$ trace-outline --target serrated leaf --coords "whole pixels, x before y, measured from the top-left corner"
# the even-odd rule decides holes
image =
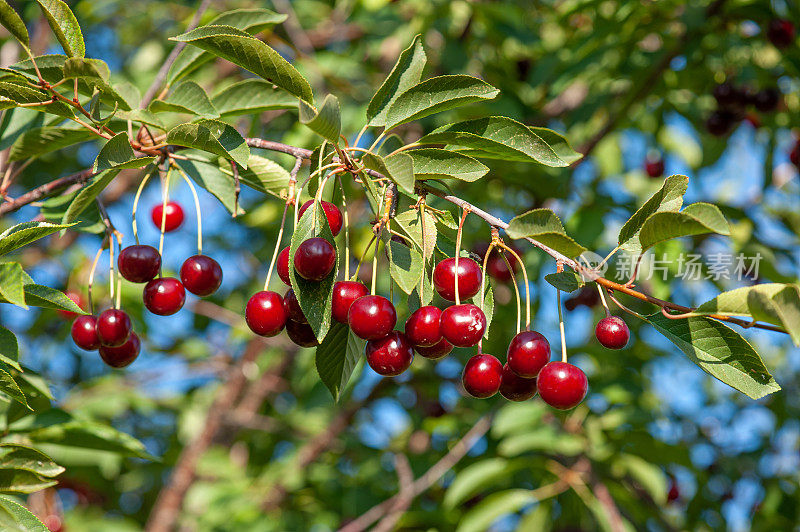
[[[619,247],[632,253],[638,254],[642,252],[642,248],[639,237],[642,226],[649,217],[657,212],[678,212],[683,204],[683,196],[686,192],[688,187],[688,176],[674,175],[665,179],[664,183],[661,188],[642,205],[621,228],[618,238]]]
[[[24,394],[14,379],[7,371],[0,369],[0,393],[5,395],[16,401],[26,407],[30,409]]]
[[[516,513],[525,506],[537,501],[531,491],[522,489],[513,489],[492,493],[463,515],[459,522],[456,532],[482,532],[488,530],[493,522],[503,515]]]
[[[214,106],[203,88],[195,82],[187,80],[181,83],[170,92],[163,100],[159,99],[152,101],[148,109],[154,112],[172,112],[193,114],[208,119],[218,118],[220,114]]]
[[[315,132],[335,145],[339,143],[339,137],[341,130],[341,113],[339,101],[335,96],[329,94],[325,98],[321,107],[317,110],[311,105],[302,100],[299,101],[299,116],[300,122],[308,127]]]
[[[42,92],[32,88],[14,83],[6,82],[0,82],[0,96],[13,101],[19,104],[38,103],[51,101],[51,98]],[[68,118],[75,118],[71,109],[61,102],[55,102],[44,105],[29,107],[38,112],[45,112]]]
[[[222,117],[228,117],[246,114],[258,113],[270,110],[289,109],[296,109],[298,105],[298,99],[284,91],[276,88],[271,83],[258,79],[248,79],[224,88],[212,98],[212,103]]]
[[[18,362],[19,348],[17,338],[13,333],[0,325],[0,361],[12,367],[18,371],[23,371]]]
[[[408,122],[474,102],[494,99],[499,93],[498,89],[480,79],[464,75],[451,75],[431,78],[415,85],[399,95],[388,108],[386,114],[386,129],[388,130],[404,123]]]
[[[566,292],[572,292],[584,286],[585,283],[582,277],[573,271],[565,271],[546,275],[545,276],[545,280],[559,290]]]
[[[208,25],[170,39],[191,44],[232,62],[293,94],[308,103],[313,104],[313,97],[310,84],[295,68],[268,45],[244,32],[233,27],[221,25]]]
[[[0,296],[9,303],[27,309],[28,307],[25,300],[24,286],[25,282],[25,274],[20,264],[16,262],[8,262],[4,263],[0,263]]]
[[[80,27],[74,15],[66,3],[60,0],[37,0],[53,32],[67,55],[73,57],[83,57],[85,54],[85,46]]]
[[[0,234],[0,256],[4,255],[37,240],[61,230],[69,227],[73,224],[54,224],[46,222],[30,221],[14,225]]]
[[[68,224],[76,221],[81,214],[93,203],[98,196],[111,182],[117,174],[119,170],[107,170],[93,177],[89,184],[80,190],[65,212],[62,219],[62,224]]]
[[[24,287],[26,303],[31,306],[62,311],[71,312],[80,315],[88,313],[82,309],[61,291],[46,286],[33,283],[26,283]]]
[[[531,238],[569,257],[577,257],[587,250],[567,235],[559,218],[550,209],[534,209],[512,219],[506,232],[512,239]]]
[[[0,493],[30,494],[56,485],[57,481],[49,479],[30,471],[21,469],[8,469],[0,468]]]
[[[130,120],[135,123],[139,123],[154,127],[161,130],[166,130],[165,124],[163,122],[157,115],[145,109],[137,109],[135,108],[130,111],[124,112],[119,112],[118,115],[122,120]]]
[[[366,342],[355,335],[346,324],[334,323],[331,327],[321,344],[316,348],[315,361],[317,371],[322,381],[329,390],[335,401],[339,399],[342,390],[346,387],[357,364],[363,353]]]
[[[243,168],[247,168],[250,151],[243,137],[230,125],[214,120],[204,120],[197,123],[178,125],[167,133],[167,143],[194,148],[214,154],[236,162]]]
[[[252,187],[278,197],[285,197],[288,192],[290,173],[283,167],[271,159],[252,154],[248,160],[248,168],[239,172],[241,181],[248,184]],[[232,171],[225,169],[230,172],[232,178]]]
[[[569,164],[571,164],[583,157],[583,155],[573,149],[567,140],[564,136],[548,128],[528,126],[530,130],[547,144],[560,159]]]
[[[388,109],[400,94],[404,92],[409,88],[419,83],[426,61],[426,55],[423,47],[421,35],[416,35],[410,46],[401,53],[391,72],[370,101],[367,110],[367,119],[370,126],[384,126]]]
[[[57,464],[48,456],[44,453],[30,447],[14,443],[4,443],[0,445],[0,469],[19,469],[29,471],[45,477],[54,477],[59,475],[65,471],[65,468]]]
[[[68,57],[62,54],[46,54],[34,57],[35,61],[40,73],[45,80],[51,83],[55,83],[63,79],[63,67]],[[38,78],[32,60],[28,58],[11,65],[10,68],[24,75],[30,81],[37,82]]]
[[[436,246],[438,235],[436,224],[436,220],[432,214],[426,210],[424,218],[420,215],[419,211],[414,209],[410,209],[398,214],[394,219],[403,232],[413,241],[417,248],[423,250],[423,255],[427,262],[433,255],[433,251]]]
[[[121,132],[110,139],[104,144],[94,162],[93,169],[95,173],[106,171],[136,168],[140,168],[155,161],[155,157],[136,157],[130,143],[127,133]]]
[[[17,12],[8,4],[6,0],[0,0],[0,24],[8,30],[11,35],[26,47],[29,47],[29,35],[25,24]]]
[[[400,289],[407,294],[411,294],[420,281],[423,274],[423,261],[422,256],[418,248],[412,248],[407,245],[391,240],[390,239],[386,248],[389,261],[390,271],[390,275]]]
[[[421,148],[405,152],[412,157],[415,177],[420,180],[429,179],[441,179],[452,178],[468,182],[476,181],[488,173],[489,168],[477,160],[461,153],[435,148]]]
[[[36,157],[80,143],[98,138],[96,134],[82,127],[80,129],[60,126],[44,126],[26,131],[12,144],[9,155],[9,160],[14,161]]]
[[[107,64],[101,60],[97,59],[78,57],[72,57],[65,59],[63,66],[63,75],[64,79],[85,79],[98,80],[103,82],[107,82],[110,76],[110,70]]]
[[[444,509],[454,509],[473,496],[494,486],[507,483],[511,475],[520,467],[508,459],[494,457],[485,459],[469,465],[457,473],[451,484],[447,488],[443,501]]]
[[[367,167],[382,174],[396,184],[402,190],[410,194],[414,194],[414,184],[415,182],[413,160],[408,154],[401,152],[384,158],[370,153],[363,156],[362,161]]]
[[[706,203],[697,203],[686,206],[681,212],[658,212],[647,218],[640,231],[639,240],[643,251],[659,243],[674,238],[709,233],[715,233],[725,235],[730,235],[730,226],[717,206]]]
[[[228,211],[233,213],[235,202],[235,187],[232,176],[227,173],[217,164],[216,160],[207,162],[194,160],[178,160],[177,163],[192,180],[218,198]],[[239,213],[245,212],[240,208]]]
[[[674,319],[668,318],[659,313],[645,317],[651,324],[685,353],[688,358],[709,374],[753,399],[757,399],[781,389],[768,371],[762,359],[749,343],[739,334],[718,321],[702,316]]]
[[[48,532],[48,528],[33,514],[20,504],[12,500],[5,497],[0,497],[0,525],[3,529],[16,532]]]

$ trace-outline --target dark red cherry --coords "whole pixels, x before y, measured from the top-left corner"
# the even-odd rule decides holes
[[[213,258],[203,255],[195,255],[186,259],[182,265],[180,271],[180,275],[181,281],[186,290],[196,295],[203,297],[211,295],[220,287],[223,275],[221,267]]]
[[[161,265],[161,257],[157,249],[148,245],[133,245],[125,248],[120,252],[117,262],[120,274],[127,280],[136,283],[144,283],[153,279],[159,272]]]
[[[668,503],[673,503],[680,498],[680,491],[677,484],[675,480],[671,480],[670,485],[667,496]]]
[[[342,228],[343,222],[343,217],[341,212],[335,204],[325,201],[321,201],[321,205],[326,216],[328,224],[334,237],[338,235]],[[299,211],[299,217],[301,218],[308,208],[313,204],[313,200],[307,200],[301,207]]]
[[[334,284],[332,299],[332,316],[335,321],[342,323],[347,323],[348,319],[348,313],[354,301],[368,294],[368,288],[363,284],[356,281],[339,281]]]
[[[480,267],[474,260],[466,257],[459,257],[458,263],[459,277],[458,281],[459,295],[460,300],[468,299],[477,294],[480,289],[482,278]],[[438,263],[434,269],[433,278],[434,287],[441,297],[450,301],[455,301],[455,258],[447,258]]]
[[[599,342],[605,347],[611,349],[621,349],[627,345],[630,336],[630,332],[625,322],[620,318],[616,316],[612,316],[601,319],[596,326],[596,336]]]
[[[567,410],[575,407],[584,399],[588,390],[588,382],[585,374],[577,367],[569,363],[558,361],[554,361],[549,363],[541,370],[537,379],[537,386],[540,397],[549,405],[558,409]]]
[[[262,336],[271,337],[276,335],[282,331],[286,324],[287,317],[282,298],[278,293],[270,291],[260,291],[253,295],[247,303],[245,310],[245,319],[250,329],[255,333]]]
[[[660,158],[654,159],[650,159],[646,160],[645,165],[645,169],[648,176],[652,178],[656,178],[660,177],[664,174],[665,166],[664,159]]]
[[[348,313],[348,323],[352,331],[359,337],[366,340],[372,340],[384,337],[392,331],[396,323],[397,318],[396,311],[392,303],[386,297],[375,295],[367,295],[353,302]]]
[[[484,314],[477,305],[469,304],[464,304],[451,306],[442,311],[441,316],[440,327],[443,337],[456,347],[468,347],[476,345],[480,340],[483,335],[486,328],[486,319]]]
[[[745,104],[746,96],[745,92],[736,87],[735,85],[729,82],[724,82],[715,86],[712,93],[718,104],[722,107],[740,106]]]
[[[440,328],[441,310],[434,306],[423,306],[410,315],[405,324],[405,333],[414,346],[429,347],[433,346],[442,340],[442,334]]]
[[[300,306],[299,302],[293,289],[289,289],[283,297],[283,303],[287,318],[299,323],[307,323],[307,320]]]
[[[422,356],[431,360],[437,360],[442,358],[449,354],[453,350],[453,345],[445,339],[443,337],[438,343],[430,347],[415,346],[415,350]]]
[[[411,343],[406,335],[397,331],[393,331],[384,337],[374,340],[370,340],[366,345],[366,354],[367,362],[372,369],[377,373],[383,376],[397,376],[404,372],[411,364],[413,360],[414,351]]]
[[[493,396],[500,389],[503,370],[503,367],[497,358],[488,354],[477,354],[469,359],[464,368],[462,376],[462,382],[465,389],[471,396],[478,398],[487,398]]]
[[[329,275],[333,269],[336,261],[336,251],[332,244],[323,238],[318,237],[314,237],[306,240],[297,247],[294,257],[294,263],[295,271],[303,278],[310,281],[320,281]]]
[[[109,347],[119,347],[127,341],[132,331],[132,324],[129,316],[125,311],[114,309],[108,309],[100,314],[97,319],[96,331],[101,345]]]
[[[145,286],[143,292],[143,300],[147,309],[154,314],[165,316],[174,314],[182,308],[185,302],[186,296],[184,286],[177,279],[170,277],[164,277],[151,280]]]
[[[795,28],[793,23],[790,20],[776,19],[771,21],[770,22],[767,31],[767,36],[771,43],[778,48],[785,48],[789,46],[793,43],[795,35]]]
[[[547,364],[550,360],[551,349],[548,341],[543,335],[535,331],[522,331],[513,338],[509,346],[507,354],[507,364],[512,371],[518,376],[529,379],[537,376],[542,367]]]
[[[735,114],[725,110],[717,110],[710,115],[706,122],[706,127],[709,133],[715,136],[723,136],[730,132],[736,120]]]
[[[780,94],[776,88],[767,88],[756,93],[753,98],[753,103],[756,108],[757,109],[762,112],[772,112],[777,108],[780,101]]]
[[[86,305],[86,302],[83,296],[80,292],[70,290],[64,293],[72,302],[82,309],[84,309]],[[72,312],[64,310],[57,310],[58,314],[62,316],[65,319],[72,319],[80,315],[79,314]]]
[[[90,315],[81,315],[74,320],[71,329],[71,335],[75,344],[82,349],[89,351],[97,350],[100,346],[100,340],[97,333],[97,317]]]
[[[503,256],[498,248],[494,247],[491,252],[486,264],[486,273],[498,282],[509,282],[512,278],[511,272]],[[505,252],[505,256],[511,266],[515,275],[519,269],[519,264],[517,260],[511,253]],[[475,247],[474,252],[481,257],[485,256],[488,248],[488,243],[484,243]],[[513,245],[508,245],[513,249],[515,253],[519,254],[521,252]]]
[[[283,248],[279,254],[277,260],[277,271],[280,278],[287,286],[291,286],[291,282],[289,268],[289,263],[290,247],[288,246]]]
[[[131,333],[130,337],[122,346],[116,347],[100,346],[99,353],[103,361],[108,365],[114,368],[122,368],[128,366],[138,357],[140,350],[140,340],[137,334]]]
[[[288,319],[286,323],[287,334],[292,342],[301,347],[313,347],[318,345],[318,342],[313,330],[309,324],[296,322],[294,320]]]
[[[789,155],[790,162],[800,171],[800,142],[799,140],[791,151]]]
[[[535,396],[537,392],[537,378],[524,378],[519,376],[512,371],[507,363],[503,367],[500,389],[500,394],[508,400],[517,402],[527,400]]]
[[[166,205],[166,213],[164,225],[164,232],[172,232],[180,227],[184,220],[184,213],[182,207],[177,202],[169,201]],[[155,226],[160,230],[162,225],[162,218],[164,210],[162,203],[158,203],[151,211],[151,218]]]

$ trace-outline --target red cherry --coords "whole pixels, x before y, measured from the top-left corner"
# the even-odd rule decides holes
[[[670,486],[667,497],[670,504],[676,501],[680,498],[680,491],[677,484],[674,480],[670,480]]]
[[[342,323],[347,323],[348,319],[348,313],[354,301],[368,294],[368,288],[363,284],[356,281],[339,281],[334,284],[332,300],[332,316],[335,321]]]
[[[180,271],[180,275],[181,281],[186,290],[196,295],[203,297],[211,295],[220,287],[222,280],[222,270],[220,266],[213,258],[203,255],[195,255],[186,259],[182,265]]]
[[[509,282],[512,278],[511,272],[497,247],[493,247],[486,265],[486,273],[498,282]],[[519,262],[511,253],[505,252],[505,256],[509,263],[512,267],[515,274],[519,271]],[[475,253],[482,257],[486,254],[488,247],[488,243],[484,243],[475,247]],[[519,250],[514,245],[508,245],[515,253],[520,254]]]
[[[134,245],[124,248],[120,253],[117,262],[120,274],[127,280],[136,283],[144,283],[153,279],[159,272],[161,265],[161,257],[157,250],[153,247],[148,245]]]
[[[318,342],[313,330],[309,324],[305,323],[300,323],[290,319],[286,321],[286,326],[287,334],[292,342],[301,347],[314,347],[318,345]]]
[[[342,228],[343,222],[343,217],[341,212],[335,204],[325,201],[321,201],[321,205],[325,214],[329,226],[333,235],[334,236],[338,235]],[[307,200],[301,207],[299,211],[299,217],[301,218],[309,207],[313,204],[314,200]]]
[[[132,330],[132,324],[129,315],[122,310],[112,309],[108,309],[100,314],[97,320],[96,331],[101,345],[109,347],[118,347],[124,344],[128,339]]]
[[[348,313],[348,323],[352,331],[359,337],[366,340],[373,340],[385,337],[393,330],[397,319],[396,311],[392,303],[386,297],[375,295],[367,295],[353,302]]]
[[[459,277],[458,281],[459,289],[459,300],[472,298],[480,289],[482,278],[480,267],[474,260],[466,257],[459,257],[458,264]],[[439,295],[445,299],[451,301],[455,301],[455,258],[447,258],[438,263],[434,269],[433,278],[434,286]]]
[[[437,360],[442,358],[449,354],[453,350],[453,345],[445,339],[443,337],[438,343],[433,346],[429,347],[415,346],[415,350],[422,356],[431,360]]]
[[[423,306],[411,314],[405,324],[405,332],[411,342],[414,346],[429,347],[433,346],[442,340],[442,334],[440,328],[441,310],[434,306]]]
[[[483,335],[486,328],[486,319],[484,314],[478,306],[472,304],[452,305],[442,312],[440,326],[443,337],[456,347],[470,347],[476,345],[480,340]]]
[[[71,335],[75,344],[82,349],[89,351],[97,350],[100,346],[100,340],[97,333],[97,317],[90,315],[81,315],[74,320],[71,329]]]
[[[517,334],[512,340],[509,346],[507,354],[507,364],[512,371],[520,377],[529,379],[537,376],[539,372],[550,360],[551,349],[548,341],[543,335],[535,331],[524,331]]]
[[[462,376],[462,382],[465,389],[471,396],[478,398],[487,398],[496,394],[500,387],[502,378],[503,368],[498,359],[491,355],[487,354],[477,354],[469,359],[466,364]]]
[[[336,261],[336,251],[332,244],[323,238],[318,237],[314,237],[306,240],[297,247],[294,257],[294,263],[295,271],[303,278],[310,281],[320,281],[329,275],[333,269]]]
[[[138,357],[140,349],[140,339],[135,333],[131,333],[130,337],[122,346],[116,347],[100,346],[99,352],[102,359],[106,364],[114,368],[122,368],[129,365]]]
[[[307,320],[300,306],[299,302],[293,289],[289,289],[283,297],[283,301],[284,309],[288,318],[289,319],[299,323],[307,323]]]
[[[283,248],[279,254],[277,260],[277,271],[280,278],[287,286],[291,286],[291,282],[289,268],[289,263],[290,247],[288,246]]]
[[[537,392],[537,378],[524,378],[519,376],[512,371],[507,362],[503,367],[500,390],[502,396],[511,401],[525,401],[535,396]]]
[[[153,279],[145,285],[143,292],[143,297],[144,303],[147,309],[154,314],[165,316],[174,314],[182,308],[185,302],[186,297],[184,287],[177,279],[170,277],[162,277],[164,278]]]
[[[85,300],[80,292],[72,291],[71,290],[64,293],[75,304],[82,309],[87,305]],[[58,310],[57,312],[65,319],[71,319],[79,316],[79,314],[72,312],[64,310]]]
[[[413,347],[407,336],[399,331],[392,331],[385,337],[367,342],[366,349],[366,356],[369,366],[377,373],[383,376],[397,376],[404,372],[412,363],[414,354]]]
[[[758,111],[766,113],[774,111],[778,106],[780,102],[780,92],[774,87],[772,88],[768,88],[758,91],[753,98],[753,103]]]
[[[610,316],[600,320],[596,327],[596,336],[599,342],[605,347],[611,349],[621,349],[627,345],[630,336],[630,332],[625,322],[620,318],[616,316]]]
[[[736,117],[732,112],[725,110],[716,110],[709,116],[706,122],[706,128],[713,136],[723,136],[730,132],[736,121]]]
[[[170,232],[179,228],[184,220],[184,213],[182,207],[177,202],[169,201],[166,205],[166,213],[164,227],[164,232]],[[153,207],[151,214],[151,218],[155,226],[160,230],[162,225],[162,218],[164,210],[162,202]]]
[[[785,48],[789,46],[793,43],[795,35],[795,28],[793,23],[790,20],[776,19],[771,21],[770,22],[767,31],[768,38],[772,44],[778,48]]]
[[[653,178],[657,178],[662,176],[664,172],[665,168],[665,164],[663,159],[659,157],[658,159],[650,159],[646,160],[645,165],[645,170],[649,177]]]
[[[588,382],[585,374],[578,367],[568,363],[559,361],[554,361],[547,364],[539,373],[537,384],[539,395],[549,405],[557,409],[568,410],[580,404],[588,392]]]
[[[287,317],[282,298],[278,293],[270,291],[260,291],[253,295],[249,300],[245,309],[245,319],[250,329],[255,333],[262,336],[271,337],[276,335],[281,332],[286,324]]]

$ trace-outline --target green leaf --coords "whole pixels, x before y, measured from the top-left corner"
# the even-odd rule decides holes
[[[512,219],[506,232],[512,239],[519,239],[529,237],[569,257],[575,257],[588,250],[567,235],[559,218],[550,209],[534,209]]]
[[[25,301],[24,285],[27,276],[18,262],[7,262],[5,263],[0,263],[0,294],[7,302],[26,309],[28,308]]]
[[[492,523],[501,516],[517,512],[527,505],[537,501],[529,490],[519,489],[512,489],[493,493],[485,498],[463,515],[455,532],[483,532],[489,529]]]
[[[130,141],[126,132],[120,132],[105,143],[96,157],[93,167],[93,171],[97,173],[109,170],[117,170],[143,167],[155,161],[155,157],[136,157],[130,143]]]
[[[401,152],[384,158],[380,156],[372,154],[365,154],[361,160],[367,167],[380,173],[388,178],[404,191],[410,194],[414,194],[414,184],[415,182],[413,160],[411,156],[405,153]]]
[[[197,115],[203,118],[210,119],[220,117],[219,113],[214,106],[203,88],[195,82],[187,80],[181,83],[171,91],[169,95],[163,100],[159,99],[155,100],[149,105],[148,109],[154,112],[168,112],[187,113]]]
[[[57,464],[48,456],[40,451],[27,446],[13,443],[2,443],[0,446],[0,469],[19,469],[29,471],[45,477],[54,477],[59,475],[66,470]]]
[[[76,221],[81,214],[91,205],[102,191],[108,186],[118,173],[118,170],[105,170],[93,177],[91,181],[83,188],[78,193],[65,212],[62,219],[62,224],[68,224]],[[126,135],[123,132],[119,135]]]
[[[426,55],[423,47],[421,35],[416,35],[410,46],[401,53],[391,72],[370,101],[367,110],[367,119],[370,126],[385,126],[386,115],[389,108],[399,95],[411,87],[419,83],[426,61]]]
[[[414,173],[417,179],[441,179],[452,178],[468,182],[476,181],[488,173],[489,168],[477,160],[461,153],[435,148],[422,148],[408,151],[407,154],[412,157]]]
[[[66,228],[71,227],[71,225],[57,224],[35,221],[30,221],[14,225],[0,234],[0,256],[4,255],[37,240]]]
[[[177,163],[192,180],[215,196],[225,207],[229,212],[233,213],[235,202],[235,187],[232,176],[222,170],[215,160],[206,162],[194,160],[178,160]],[[240,208],[239,213],[245,212]]]
[[[646,220],[656,212],[678,212],[683,204],[683,196],[686,192],[688,187],[688,176],[674,175],[665,179],[664,183],[657,193],[651,196],[622,227],[619,234],[618,241],[620,248],[635,254],[641,253],[643,249],[640,240],[640,232]]]
[[[85,54],[85,46],[80,27],[74,15],[66,3],[60,0],[37,0],[53,32],[67,55],[71,57],[83,57]]]
[[[493,116],[443,126],[424,136],[418,142],[422,144],[447,144],[449,148],[476,157],[525,162],[535,162],[552,167],[567,167],[570,162],[561,158],[556,151],[541,137],[537,135],[533,129],[507,117]],[[559,150],[563,152],[563,147],[559,144]]]
[[[223,118],[245,114],[258,113],[271,110],[290,109],[296,109],[298,105],[298,99],[284,91],[276,88],[271,83],[258,79],[247,79],[225,88],[218,92],[212,99],[213,104]],[[185,49],[197,50],[192,48]]]
[[[178,125],[167,133],[167,143],[194,148],[214,154],[236,162],[243,168],[247,168],[250,151],[243,137],[231,126],[222,122],[213,120],[204,120],[197,123]]]
[[[0,527],[11,532],[48,532],[48,528],[33,514],[20,504],[6,497],[0,497]]]
[[[420,215],[419,210],[413,209],[409,209],[398,214],[394,219],[403,232],[413,241],[417,248],[423,250],[423,255],[427,261],[433,256],[433,252],[436,246],[438,235],[435,218],[431,213],[426,210],[424,218]]]
[[[252,37],[247,33],[230,26],[224,26],[208,25],[170,39],[182,42],[186,42],[226,59],[295,95],[308,103],[313,104],[313,97],[310,85],[306,79],[288,62],[284,59],[273,49],[261,41]]]
[[[63,66],[68,57],[62,54],[44,54],[46,55],[35,56],[36,65],[43,78],[50,83],[55,83],[63,79]],[[21,73],[31,81],[37,82],[38,78],[32,60],[28,58],[11,65],[10,68]]]
[[[397,97],[389,107],[386,113],[386,130],[391,129],[401,124],[467,104],[485,100],[492,100],[499,94],[499,90],[482,80],[467,75],[451,75],[431,78],[408,89]]]
[[[8,365],[21,372],[22,370],[18,362],[19,352],[18,342],[16,336],[10,331],[0,325],[0,361]]]
[[[342,391],[347,385],[356,366],[363,353],[366,342],[355,335],[346,324],[334,323],[321,343],[316,349],[315,361],[318,374],[336,401],[338,400]]]
[[[124,112],[119,112],[118,115],[122,120],[130,120],[135,123],[139,123],[149,125],[161,130],[166,130],[165,124],[163,122],[157,115],[145,109],[139,109],[135,108],[130,111]]]
[[[24,394],[14,379],[7,371],[0,369],[0,394],[4,394],[14,400],[26,407],[30,409]]]
[[[42,421],[43,425],[28,427],[23,424],[13,427],[12,429],[30,431],[27,435],[31,441],[39,443],[47,443],[108,452],[126,456],[154,460],[155,458],[148,453],[144,445],[133,437],[110,426],[91,421],[69,420],[68,414],[66,422],[48,422],[41,416],[28,416],[32,418],[28,423],[38,423],[37,419]]]
[[[107,64],[101,60],[97,59],[78,57],[71,57],[64,60],[63,69],[64,79],[84,79],[99,80],[107,83],[110,76],[110,70]]]
[[[641,485],[657,504],[665,504],[667,501],[667,479],[661,467],[651,463],[638,456],[629,454],[620,454],[615,461],[614,465],[621,468],[640,485]]]
[[[573,149],[564,136],[548,128],[528,126],[528,129],[546,143],[560,159],[569,164],[571,164],[583,157],[583,155]]]
[[[42,92],[32,88],[14,83],[4,82],[0,82],[0,97],[12,100],[18,104],[37,103],[51,101],[51,98]],[[44,112],[53,114],[67,118],[74,118],[74,115],[69,107],[62,102],[54,102],[46,105],[36,106],[29,108],[39,112]]]
[[[660,312],[646,317],[651,324],[685,353],[688,358],[709,374],[753,399],[758,399],[768,394],[778,391],[780,387],[768,371],[762,359],[749,343],[739,334],[718,321],[701,316],[678,319],[667,318]]]
[[[273,160],[256,155],[251,155],[248,161],[248,167],[244,170],[240,170],[240,181],[252,187],[278,197],[285,198],[288,191],[290,177],[290,173],[284,168]],[[232,169],[226,168],[226,173],[230,172],[232,179]]]
[[[443,504],[444,508],[452,510],[470,498],[499,484],[506,484],[515,471],[519,470],[519,464],[513,462],[503,458],[494,457],[481,460],[466,467],[458,473],[448,487],[444,497]]]
[[[390,276],[396,283],[401,290],[407,294],[411,294],[419,283],[423,274],[423,260],[419,248],[413,248],[395,241],[389,240],[389,245],[385,248],[387,252],[389,263]]]
[[[80,315],[88,313],[82,309],[61,291],[46,286],[33,283],[26,283],[24,287],[26,304],[32,306],[49,309],[66,311],[75,313]]]
[[[9,160],[14,161],[40,156],[70,146],[98,138],[96,134],[82,127],[80,129],[76,128],[56,126],[44,126],[26,131],[12,144],[9,155]]]
[[[329,94],[325,98],[321,107],[318,111],[311,105],[302,100],[299,103],[299,116],[300,122],[308,127],[314,132],[338,146],[341,129],[341,112],[338,99],[334,96]]]
[[[566,292],[572,292],[584,286],[585,283],[582,277],[573,271],[564,271],[562,272],[545,275],[545,280],[559,290]]]
[[[24,22],[14,9],[10,7],[6,0],[0,0],[0,24],[8,30],[11,35],[26,47],[29,47],[29,35]]]
[[[483,304],[482,309],[486,318],[486,325],[484,334],[484,338],[488,339],[490,326],[491,326],[492,322],[495,305],[492,285],[487,283],[485,294],[483,297]],[[480,302],[480,299],[475,300]],[[480,295],[476,296],[480,298]]]
[[[674,238],[709,233],[715,233],[725,235],[730,235],[730,226],[717,206],[706,203],[697,203],[686,206],[681,212],[658,212],[649,216],[643,225],[639,234],[639,239],[642,249],[645,250],[661,242]]]

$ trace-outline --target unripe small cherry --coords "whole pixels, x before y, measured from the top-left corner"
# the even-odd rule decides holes
[[[367,340],[373,340],[385,337],[392,331],[396,323],[397,315],[393,304],[386,297],[375,295],[368,295],[358,299],[352,303],[348,313],[348,323],[352,331],[360,338]]]
[[[488,354],[477,354],[470,358],[465,365],[462,376],[462,383],[466,391],[472,396],[478,398],[487,398],[496,394],[500,388],[503,369],[502,365],[496,357]]]
[[[307,320],[303,312],[295,293],[293,289],[290,288],[285,294],[283,298],[283,303],[287,318],[299,323],[307,323]]]
[[[138,357],[140,350],[140,339],[136,333],[131,333],[129,339],[121,346],[116,347],[102,346],[99,349],[99,353],[103,361],[108,365],[114,368],[122,368],[128,366]]]
[[[339,208],[333,203],[326,201],[320,201],[321,205],[327,219],[328,224],[334,237],[341,231],[343,224],[343,216]],[[307,200],[301,207],[299,211],[299,218],[302,218],[307,209],[313,205],[314,200]]]
[[[577,366],[561,361],[554,361],[549,363],[541,370],[537,379],[537,386],[539,394],[543,401],[554,408],[565,410],[572,409],[583,401],[588,391],[588,381],[585,374]]]
[[[453,349],[453,345],[445,339],[443,337],[438,343],[430,347],[416,346],[415,347],[416,352],[427,359],[434,360],[438,360],[449,354]]]
[[[98,316],[96,328],[101,345],[109,347],[118,347],[124,344],[128,339],[132,331],[132,324],[129,316],[126,312],[116,309],[107,309]]]
[[[332,299],[332,316],[335,321],[342,323],[347,323],[349,310],[353,303],[358,299],[367,295],[369,292],[365,285],[357,281],[339,281],[334,284]]]
[[[180,271],[180,275],[181,281],[186,290],[201,297],[205,297],[214,293],[221,285],[223,274],[221,267],[214,259],[205,255],[195,255],[186,259],[182,265]]]
[[[630,337],[630,332],[625,322],[620,318],[616,316],[610,316],[600,320],[596,327],[596,336],[599,342],[605,347],[611,349],[621,349],[627,345]]]
[[[407,336],[403,333],[397,331],[393,331],[384,337],[374,340],[370,340],[366,345],[366,354],[367,362],[372,369],[377,373],[383,376],[397,376],[404,372],[412,363],[414,354],[413,347]]]
[[[524,378],[519,376],[512,371],[507,363],[503,367],[500,389],[500,394],[508,400],[517,402],[527,400],[535,396],[537,392],[537,378]]]
[[[170,232],[179,228],[182,224],[184,220],[184,213],[182,207],[176,202],[172,201],[168,201],[166,205],[166,215],[164,219],[164,232]],[[160,230],[162,225],[162,218],[164,211],[164,207],[163,203],[156,204],[151,211],[151,219],[155,226]]]
[[[71,336],[75,344],[82,349],[89,351],[97,350],[100,346],[100,340],[97,333],[97,317],[90,315],[79,315],[73,322],[71,329]]]
[[[456,347],[470,347],[476,345],[482,337],[485,331],[487,322],[484,314],[478,306],[471,304],[464,304],[460,305],[453,305],[443,310],[441,316],[440,327],[443,337]]]
[[[164,277],[151,280],[145,286],[143,290],[143,299],[145,307],[154,314],[162,316],[166,316],[174,314],[182,308],[185,302],[186,298],[185,290],[182,284],[176,278],[168,277]]]
[[[132,245],[125,248],[120,252],[117,262],[119,271],[123,278],[131,282],[138,283],[145,283],[153,279],[159,272],[161,265],[161,257],[157,249],[148,245]]]
[[[307,323],[301,323],[290,319],[286,321],[286,328],[287,334],[292,342],[301,347],[314,347],[318,345],[318,341],[311,326]]]
[[[467,257],[459,257],[458,262],[458,270],[459,276],[458,281],[459,299],[462,300],[468,299],[477,294],[480,289],[482,278],[480,267],[475,261]],[[455,267],[455,258],[446,258],[438,263],[434,269],[433,276],[433,284],[438,294],[446,300],[455,301],[455,278],[456,274]]]
[[[290,247],[288,246],[283,248],[279,254],[277,260],[277,264],[276,266],[278,274],[280,278],[287,286],[291,286],[290,272],[289,269]]]
[[[336,251],[332,244],[323,238],[317,237],[313,237],[302,242],[297,248],[295,253],[293,262],[296,273],[304,279],[311,281],[320,281],[329,275],[335,266],[336,260]]]
[[[429,347],[433,346],[442,340],[442,334],[440,328],[441,310],[435,306],[428,305],[419,308],[410,315],[405,324],[405,334],[414,346]]]
[[[270,291],[260,291],[255,294],[248,300],[245,310],[245,317],[247,324],[252,331],[260,336],[271,337],[280,333],[284,328],[286,324],[287,318],[282,298],[278,293]]]
[[[535,331],[522,331],[515,336],[510,343],[507,353],[507,365],[515,374],[523,378],[535,378],[539,372],[550,360],[551,350],[550,345],[546,338],[541,334]]]

